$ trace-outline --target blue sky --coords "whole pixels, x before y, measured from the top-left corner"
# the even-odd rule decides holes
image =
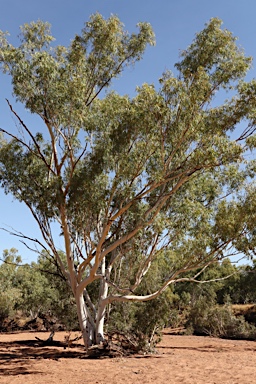
[[[146,82],[156,84],[163,71],[167,69],[173,70],[174,63],[178,61],[180,51],[186,48],[191,42],[196,32],[200,31],[211,17],[218,17],[223,20],[223,25],[238,37],[238,44],[243,47],[246,55],[256,58],[256,0],[250,0],[236,1],[232,0],[82,0],[1,0],[0,29],[9,32],[11,41],[15,44],[19,30],[19,26],[27,22],[34,21],[39,19],[50,22],[52,26],[52,32],[56,39],[57,44],[68,45],[75,34],[79,32],[92,13],[99,12],[106,18],[113,14],[117,14],[129,32],[136,31],[136,24],[141,21],[151,22],[156,35],[156,46],[148,48],[142,61],[133,68],[126,71],[120,79],[115,84],[115,89],[122,94],[134,94],[136,86],[140,85]],[[6,196],[0,189],[0,227],[13,228],[33,238],[41,236],[27,208],[13,199],[10,195]],[[9,130],[14,130],[15,123],[9,112],[5,99],[8,98],[13,103],[10,80],[7,76],[0,74],[0,127]],[[30,252],[20,243],[18,238],[11,236],[6,232],[0,230],[0,257],[4,249],[17,248],[24,261],[28,262],[37,258],[36,254]],[[30,128],[37,123],[21,106],[15,106],[19,113]],[[256,77],[256,69],[252,68],[248,78]]]

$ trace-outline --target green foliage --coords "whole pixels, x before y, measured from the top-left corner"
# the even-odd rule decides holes
[[[18,251],[13,248],[9,250],[11,251],[5,250],[3,252],[3,259],[4,263],[0,267],[0,287],[1,291],[0,304],[0,321],[2,322],[6,317],[11,316],[14,312],[16,305],[16,303],[20,300],[21,294],[20,290],[16,287],[15,281],[17,269],[17,265],[21,262],[21,256],[17,255]]]
[[[50,25],[41,21],[25,24],[21,29],[21,45],[17,48],[9,44],[4,33],[1,31],[0,50],[0,63],[4,71],[12,76],[14,92],[18,100],[25,104],[25,108],[51,122],[55,121],[57,125],[65,127],[69,126],[73,129],[80,129],[87,112],[86,106],[92,102],[102,88],[110,84],[111,80],[122,72],[125,66],[132,64],[141,59],[142,54],[148,44],[154,44],[154,35],[149,24],[145,23],[138,23],[139,33],[129,36],[123,29],[123,25],[115,15],[106,20],[99,14],[91,15],[90,21],[86,23],[80,35],[76,35],[68,48],[61,46],[51,47],[50,44],[54,39],[50,32]]]
[[[54,317],[58,319],[59,323],[64,324],[67,329],[73,329],[77,328],[77,323],[76,310],[70,289],[61,276],[58,276],[58,271],[50,261],[46,257],[44,253],[40,256],[37,263],[26,264],[22,264],[21,257],[17,255],[17,249],[12,249],[3,251],[3,264],[0,265],[0,285],[2,294],[0,300],[0,315],[1,321],[13,315],[20,310],[24,317],[29,316],[32,318],[43,316]]]
[[[206,297],[198,301],[189,314],[187,326],[192,327],[195,334],[206,335],[225,338],[246,339],[251,339],[256,340],[256,326],[253,325],[246,322],[243,316],[236,317],[233,313],[230,305],[218,306],[213,303],[210,303]]]
[[[230,85],[230,80],[234,81],[243,76],[250,65],[252,60],[251,58],[244,58],[243,53],[240,48],[236,46],[236,38],[232,36],[231,32],[225,29],[224,30],[220,28],[222,23],[218,18],[212,18],[210,22],[206,25],[204,30],[196,35],[194,42],[188,47],[188,49],[182,52],[181,57],[184,59],[176,65],[177,69],[185,76],[190,76],[198,72],[199,69],[205,70],[205,77],[210,79],[210,82],[218,87],[220,83],[225,87]]]
[[[109,334],[117,332],[124,333],[122,334],[136,336],[142,350],[153,349],[156,344],[161,340],[161,332],[170,322],[170,311],[173,300],[173,295],[169,289],[162,295],[155,299],[142,303],[114,303],[111,309],[109,319],[107,322],[107,330]]]
[[[175,293],[179,295],[180,299],[179,305],[181,309],[185,308],[189,306],[193,306],[196,302],[202,298],[207,300],[211,303],[217,302],[223,305],[225,297],[232,294],[236,289],[238,283],[239,285],[240,277],[239,270],[231,263],[230,259],[224,259],[223,261],[211,265],[203,272],[199,276],[197,281],[202,282],[197,284],[189,282],[183,282],[175,286]],[[191,273],[191,272],[187,274],[188,278],[195,273]],[[207,281],[211,281],[208,284]]]
[[[243,304],[250,303],[256,303],[256,293],[255,289],[256,277],[256,263],[254,258],[253,265],[242,266],[239,270],[239,278],[234,285],[231,285],[230,290],[230,296],[233,303],[239,303]]]
[[[16,304],[16,309],[21,309],[23,313],[32,316],[30,317],[35,317],[44,311],[47,312],[51,306],[52,297],[54,294],[54,292],[46,278],[35,268],[32,266],[27,264],[23,266],[18,268],[15,279],[15,283],[16,287],[20,292],[20,297]]]
[[[20,293],[15,290],[11,289],[7,291],[9,292],[3,292],[0,299],[0,324],[2,323],[4,319],[8,318],[10,315],[11,317],[14,312],[14,308],[17,297],[17,293],[18,294]],[[0,286],[1,290],[2,290],[1,284]]]
[[[174,306],[174,312],[178,305],[179,313],[179,318],[190,332],[194,332],[195,334],[208,335],[219,337],[245,339],[256,339],[256,325],[253,315],[238,316],[232,309],[232,303],[245,303],[244,298],[253,303],[255,298],[255,275],[251,273],[255,266],[255,261],[253,266],[247,266],[237,267],[231,264],[230,260],[227,259],[220,263],[210,266],[200,277],[200,281],[204,281],[217,279],[217,281],[202,284],[184,283],[180,284],[175,287],[175,293],[178,298]],[[230,276],[229,278],[225,279],[226,276]]]
[[[48,308],[42,307],[44,313],[47,308],[49,314],[57,318],[59,322],[65,326],[69,330],[78,328],[77,316],[76,311],[75,302],[70,288],[60,270],[53,261],[53,260],[48,258],[46,253],[42,252],[38,260],[37,264],[34,265],[34,269],[37,270],[46,281],[47,283],[47,287],[51,287],[52,294],[46,298],[49,303]],[[62,253],[61,258],[66,259]]]

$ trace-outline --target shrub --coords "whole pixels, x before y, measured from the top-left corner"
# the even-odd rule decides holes
[[[191,310],[188,317],[187,326],[193,327],[194,334],[204,335],[208,335],[216,337],[242,339],[249,339],[256,340],[256,327],[253,325],[246,322],[243,316],[236,317],[233,313],[230,305],[219,306],[210,304],[205,297],[202,297],[194,306]]]

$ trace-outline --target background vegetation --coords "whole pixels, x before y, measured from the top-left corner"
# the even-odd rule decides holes
[[[249,265],[236,266],[227,259],[220,263],[212,265],[200,276],[200,281],[215,280],[208,283],[199,283],[183,282],[168,288],[162,295],[155,299],[144,303],[119,302],[108,307],[106,315],[107,330],[109,334],[118,333],[134,335],[144,343],[159,340],[161,330],[165,327],[171,327],[174,331],[230,338],[256,339],[256,292],[255,288],[256,274],[256,259]],[[6,331],[16,329],[31,329],[35,328],[45,330],[59,329],[74,330],[79,329],[74,299],[70,289],[61,273],[43,251],[37,261],[30,264],[23,264],[17,250],[13,248],[3,252],[3,262],[0,266],[0,331]],[[159,263],[151,270],[151,284],[147,283],[147,287],[141,287],[142,291],[152,292],[165,270],[163,264]],[[97,288],[92,286],[90,293],[92,297]],[[97,296],[95,292],[95,301]]]

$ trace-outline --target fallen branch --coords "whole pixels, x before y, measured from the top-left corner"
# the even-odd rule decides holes
[[[46,346],[53,345],[54,345],[55,341],[54,343],[53,339],[55,332],[55,331],[52,331],[47,340],[43,340],[37,337],[35,337],[37,340],[43,343],[43,346],[48,345]]]

